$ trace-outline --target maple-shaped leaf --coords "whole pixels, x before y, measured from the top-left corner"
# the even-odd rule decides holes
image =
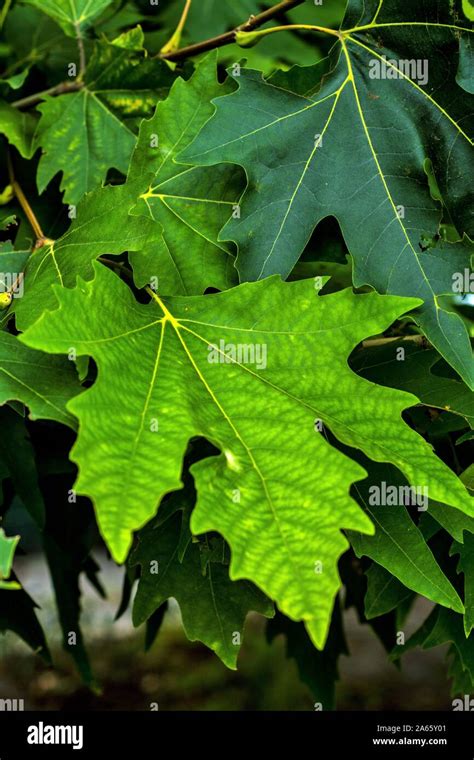
[[[385,464],[368,463],[369,478],[354,486],[356,500],[364,507],[375,527],[375,535],[369,537],[351,531],[348,536],[357,557],[367,556],[388,570],[408,588],[435,602],[460,612],[464,609],[461,600],[452,585],[439,566],[421,531],[409,514],[407,507],[412,506],[420,513],[429,510],[428,491],[424,499],[422,491],[415,494],[407,491],[407,482],[396,469]],[[383,486],[387,489],[405,489],[399,492],[407,495],[407,505],[400,499],[394,504],[379,503],[375,497]]]
[[[410,483],[428,486],[432,497],[473,515],[474,507],[461,482],[434,454],[428,444],[401,420],[401,410],[416,403],[416,397],[400,391],[379,387],[355,375],[346,364],[349,353],[365,336],[379,333],[419,301],[373,294],[355,296],[351,289],[319,298],[312,281],[282,283],[277,276],[215,295],[171,298],[164,303],[156,294],[148,305],[138,304],[129,288],[113,272],[96,263],[94,281],[80,282],[75,289],[57,289],[59,309],[44,314],[21,338],[26,344],[55,354],[70,351],[94,357],[99,372],[95,384],[67,406],[79,418],[80,432],[71,456],[80,468],[76,491],[93,499],[100,528],[117,562],[124,561],[130,548],[132,532],[147,523],[164,494],[179,489],[182,460],[190,437],[204,436],[221,450],[221,455],[206,458],[191,467],[199,498],[190,523],[194,534],[217,530],[231,546],[230,579],[249,578],[277,603],[283,612],[294,619],[304,620],[314,643],[324,645],[333,601],[338,588],[337,559],[347,547],[341,528],[369,532],[373,530],[370,520],[349,496],[350,484],[365,477],[364,469],[328,443],[314,420],[322,421],[342,443],[361,449],[374,461],[390,461],[404,473]]]
[[[434,502],[430,502],[429,513],[458,543],[462,544],[465,541],[464,536],[470,533],[474,533],[474,519],[458,510],[449,508],[445,504],[441,504]],[[474,464],[463,471],[459,477],[461,481],[466,487],[471,496],[474,496]]]
[[[93,90],[103,103],[114,113],[124,119],[149,117],[153,112],[157,102],[165,97],[177,77],[164,61],[149,56],[143,46],[131,47],[132,40],[143,40],[143,31],[138,26],[137,30],[132,30],[109,43],[104,41],[96,43],[94,53],[88,63],[85,79],[88,88]]]
[[[22,639],[33,651],[41,656],[48,666],[52,665],[51,657],[42,628],[35,611],[38,606],[28,594],[22,588],[13,592],[8,589],[0,590],[0,632],[12,631]]]
[[[33,6],[49,16],[61,27],[66,34],[72,37],[76,37],[89,27],[94,20],[114,1],[112,0],[24,0],[25,4]]]
[[[131,124],[125,122],[124,118],[148,115],[160,96],[165,94],[173,78],[164,61],[148,59],[144,53],[134,53],[111,44],[98,43],[86,71],[84,85],[79,91],[55,96],[47,96],[37,108],[42,114],[34,136],[34,149],[42,147],[42,155],[38,166],[37,179],[38,190],[40,194],[56,174],[62,172],[61,188],[64,192],[64,203],[76,204],[84,194],[100,185],[105,179],[109,169],[114,168],[126,175],[131,154],[135,145],[136,137]]]
[[[456,4],[435,0],[431,3],[414,3],[410,0],[351,0],[342,29],[334,34],[333,56],[336,62],[331,72],[321,80],[321,66],[293,70],[266,81],[258,71],[242,69],[235,78],[238,90],[216,101],[216,113],[191,145],[179,155],[177,160],[203,166],[232,162],[246,169],[249,182],[239,219],[232,218],[223,229],[220,239],[234,241],[239,247],[237,266],[242,280],[253,280],[277,273],[286,277],[295,265],[318,222],[331,214],[337,218],[354,262],[354,284],[371,285],[380,292],[423,298],[424,306],[413,316],[430,340],[470,387],[474,389],[474,362],[466,328],[459,316],[443,308],[439,296],[453,294],[453,275],[469,270],[471,246],[466,242],[455,245],[439,239],[435,246],[426,241],[436,240],[442,216],[442,204],[431,196],[427,171],[429,158],[445,207],[459,234],[474,237],[474,215],[472,211],[472,115],[474,99],[456,82],[460,41],[472,34],[466,21],[457,13]]]
[[[406,390],[415,394],[426,405],[463,416],[471,427],[474,427],[474,394],[446,365],[435,350],[421,347],[411,340],[400,340],[383,345],[370,347],[355,353],[350,362],[352,368],[363,376],[377,383]]]
[[[23,297],[15,300],[13,304],[18,329],[24,330],[36,320],[50,304],[53,284],[72,288],[78,275],[85,279],[92,276],[91,262],[101,254],[113,255],[127,251],[138,252],[136,262],[142,256],[146,261],[140,264],[143,269],[153,271],[155,266],[155,256],[163,244],[161,227],[152,220],[132,216],[127,213],[138,191],[138,182],[115,187],[107,186],[85,196],[77,209],[77,216],[66,233],[56,241],[49,241],[40,248],[34,250],[29,257],[25,272]],[[150,266],[146,266],[149,257],[153,257]]]
[[[463,670],[468,672],[472,683],[474,680],[474,633],[467,637],[463,628],[463,621],[462,616],[444,608],[436,606],[424,623],[407,641],[404,645],[397,645],[391,654],[391,659],[396,660],[408,651],[418,646],[426,650],[449,642],[453,644],[457,654],[461,661]]]
[[[213,52],[200,64],[189,81],[178,79],[174,84],[167,99],[159,104],[152,119],[142,122],[138,142],[130,163],[129,180],[142,178],[143,188],[131,213],[148,215],[163,225],[163,235],[166,246],[164,259],[156,261],[160,292],[171,295],[203,293],[209,286],[224,290],[237,282],[232,246],[218,241],[219,231],[232,213],[238,213],[238,202],[244,186],[242,171],[230,165],[216,168],[184,166],[175,162],[176,155],[190,143],[213,113],[212,99],[227,91],[228,87],[218,84],[216,73],[216,56]],[[134,267],[135,273],[143,282],[144,276]]]
[[[64,358],[48,356],[41,352],[32,350],[19,342],[18,338],[6,332],[0,332],[0,406],[11,400],[19,400],[29,408],[31,419],[45,419],[54,420],[75,428],[76,422],[73,416],[66,408],[66,403],[82,390],[73,363]]]
[[[149,618],[168,598],[173,597],[179,602],[185,633],[191,641],[199,640],[214,651],[228,667],[235,669],[247,613],[252,610],[269,617],[274,614],[273,605],[260,591],[247,581],[243,580],[235,582],[229,579],[229,566],[219,561],[209,561],[203,571],[201,554],[208,542],[191,543],[181,562],[178,558],[181,528],[181,515],[174,515],[161,525],[152,522],[138,534],[138,543],[130,559],[130,565],[141,565],[141,574],[133,609],[133,618],[135,625],[139,625]]]

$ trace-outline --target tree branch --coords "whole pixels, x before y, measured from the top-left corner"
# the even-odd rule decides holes
[[[76,39],[78,47],[79,55],[79,72],[78,79],[82,81],[86,68],[86,60],[84,44],[79,23],[75,24],[76,35]]]
[[[303,3],[305,0],[283,0],[279,4],[275,5],[259,14],[251,17],[245,22],[230,31],[212,38],[187,46],[175,51],[163,54],[159,54],[155,57],[170,61],[176,61],[233,43],[235,42],[237,32],[249,32],[256,29],[279,14],[289,10]]]
[[[75,80],[73,81],[68,81],[60,83],[47,90],[27,96],[19,100],[12,102],[10,105],[16,108],[23,108],[32,106],[44,99],[47,96],[53,96],[77,91],[83,88],[83,82]]]

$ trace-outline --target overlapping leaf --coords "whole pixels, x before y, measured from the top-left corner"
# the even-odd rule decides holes
[[[459,378],[449,372],[445,375],[432,371],[440,359],[436,351],[418,346],[415,342],[401,340],[357,352],[351,359],[351,366],[363,376],[377,383],[406,390],[415,394],[426,405],[459,414],[465,418],[472,429],[474,425],[474,395]]]
[[[460,236],[474,237],[471,178],[473,172],[472,133],[472,97],[456,82],[459,45],[471,33],[454,3],[415,4],[406,0],[387,0],[381,5],[375,0],[351,0],[342,30],[335,39],[339,61],[319,87],[320,68],[309,69],[303,78],[299,69],[266,82],[258,71],[243,70],[236,80],[239,90],[216,101],[217,112],[190,147],[179,155],[179,160],[203,166],[232,162],[245,168],[249,181],[240,219],[230,219],[220,238],[235,241],[239,248],[237,265],[243,280],[252,280],[276,273],[286,276],[292,270],[318,221],[329,215],[337,216],[354,262],[354,284],[370,284],[380,292],[419,297],[425,302],[415,318],[434,345],[470,386],[474,388],[474,363],[466,329],[457,315],[440,307],[439,296],[453,293],[453,275],[469,267],[469,246],[441,242],[428,248],[425,241],[436,236],[441,220],[441,205],[430,196],[425,160],[430,158],[445,206]]]
[[[62,357],[52,357],[31,349],[20,343],[17,337],[5,332],[0,332],[0,406],[11,400],[20,400],[29,408],[31,419],[46,419],[55,420],[74,428],[76,424],[73,416],[66,408],[66,403],[79,393],[81,389],[73,363]]]
[[[44,13],[54,19],[69,36],[75,37],[81,34],[114,0],[24,0],[25,3],[39,9]]]
[[[42,115],[35,134],[34,149],[41,146],[43,153],[38,168],[37,181],[40,194],[58,171],[63,173],[61,188],[64,192],[64,202],[75,205],[84,194],[100,185],[105,178],[109,169],[114,168],[126,175],[136,138],[132,126],[123,120],[127,117],[138,117],[148,115],[160,96],[165,94],[172,81],[171,72],[163,61],[146,58],[144,53],[135,53],[111,44],[99,43],[86,71],[84,86],[79,91],[52,97],[48,96],[38,108]]]
[[[10,477],[16,492],[40,528],[44,528],[44,502],[38,483],[38,479],[34,451],[25,428],[25,423],[21,416],[8,406],[2,406],[0,410],[0,422],[2,433],[0,444],[0,468],[4,473],[4,477]]]
[[[163,226],[163,234],[166,247],[166,258],[157,261],[160,292],[168,294],[201,294],[209,286],[224,290],[237,282],[231,246],[218,242],[219,230],[238,207],[238,203],[243,187],[243,175],[237,167],[223,166],[214,169],[176,165],[175,156],[192,141],[213,112],[212,99],[228,89],[218,84],[216,77],[216,55],[211,53],[200,65],[190,81],[177,80],[165,102],[159,104],[153,118],[142,123],[138,143],[131,162],[129,180],[142,179],[143,187],[132,213],[149,215]],[[139,279],[143,280],[140,271],[134,267]]]
[[[209,561],[202,570],[202,548],[207,548],[205,543],[194,543],[190,545],[181,561],[178,557],[181,527],[181,515],[174,515],[162,525],[152,523],[139,533],[138,544],[130,560],[132,565],[140,564],[142,571],[133,610],[134,621],[137,626],[143,622],[170,597],[174,597],[179,603],[186,635],[191,641],[200,640],[216,652],[228,667],[235,668],[239,651],[245,618],[251,609],[269,617],[273,616],[273,605],[260,591],[247,581],[230,581],[228,566],[221,561]]]
[[[163,245],[161,227],[152,220],[130,216],[127,211],[133,203],[140,183],[128,183],[117,187],[108,186],[86,196],[77,209],[77,216],[68,231],[58,241],[50,241],[31,253],[25,272],[23,297],[15,300],[13,305],[19,330],[24,330],[36,320],[50,304],[53,284],[70,287],[75,284],[78,275],[84,278],[92,276],[91,262],[101,254],[118,254],[124,251],[141,252],[139,257],[144,259],[139,266],[145,271],[156,271],[155,256]],[[147,268],[148,257],[152,258]]]
[[[192,466],[199,498],[190,524],[195,533],[217,530],[232,546],[231,579],[250,578],[292,618],[304,620],[312,638],[320,647],[324,643],[333,600],[338,586],[336,560],[347,545],[340,528],[371,532],[371,522],[348,496],[349,484],[364,477],[364,469],[332,447],[313,427],[315,417],[322,419],[342,442],[361,449],[373,460],[394,462],[412,483],[428,483],[432,497],[472,514],[474,510],[463,485],[432,453],[427,444],[400,420],[401,409],[414,403],[414,397],[403,392],[380,388],[352,374],[345,361],[352,348],[365,336],[379,332],[416,301],[375,295],[355,296],[349,290],[319,298],[311,281],[284,284],[276,278],[242,286],[214,296],[169,299],[166,306],[156,295],[149,306],[138,305],[126,285],[111,272],[96,263],[94,281],[58,291],[60,309],[45,314],[21,339],[51,353],[69,351],[72,343],[78,354],[92,355],[98,366],[98,381],[68,407],[80,419],[80,434],[72,454],[79,467],[78,492],[89,495],[95,503],[100,528],[118,562],[124,560],[130,547],[131,533],[151,518],[163,494],[180,487],[181,463],[189,438],[203,434],[223,452]],[[245,345],[245,357],[227,355]],[[125,383],[132,389],[125,399],[122,392]]]
[[[407,508],[404,503],[374,505],[371,499],[371,489],[374,485],[400,488],[407,485],[406,481],[394,468],[384,465],[370,466],[370,478],[355,486],[356,498],[366,510],[375,526],[375,536],[366,536],[350,533],[349,538],[357,556],[366,555],[384,567],[407,587],[440,604],[463,613],[463,605],[457,593],[437,563],[421,532],[408,513]],[[428,498],[425,503],[414,507],[424,511],[428,509]]]

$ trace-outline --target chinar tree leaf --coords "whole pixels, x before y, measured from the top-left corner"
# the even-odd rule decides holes
[[[162,525],[156,525],[156,519],[139,532],[137,545],[130,559],[130,565],[141,565],[141,574],[133,609],[133,620],[135,625],[139,625],[149,618],[168,598],[173,597],[179,602],[185,633],[191,641],[200,640],[214,651],[228,667],[235,670],[247,612],[254,610],[270,618],[274,613],[273,606],[269,599],[247,580],[230,581],[228,566],[221,562],[208,562],[204,573],[201,567],[201,549],[206,546],[206,541],[190,544],[181,563],[178,556],[181,531],[181,514],[175,514]]]
[[[452,643],[461,661],[463,670],[468,672],[472,682],[474,682],[474,650],[473,643],[474,637],[472,633],[466,638],[461,616],[449,610],[440,607],[436,607],[424,623],[408,640],[404,645],[397,646],[391,653],[391,658],[396,660],[406,652],[418,646],[428,649],[448,643]]]
[[[357,501],[363,506],[375,526],[375,535],[370,536],[349,532],[349,539],[358,558],[365,555],[384,567],[404,584],[408,588],[442,605],[460,612],[465,610],[457,593],[439,566],[420,530],[411,517],[407,509],[410,503],[418,499],[419,503],[414,506],[415,510],[425,511],[429,509],[428,496],[423,500],[423,493],[415,494],[408,493],[406,480],[395,468],[386,464],[377,464],[367,463],[369,478],[353,486]],[[391,500],[380,498],[385,485],[385,493],[394,488],[398,494],[394,504]]]
[[[159,249],[163,244],[161,226],[151,219],[139,218],[129,215],[128,210],[133,204],[138,184],[131,182],[117,187],[107,186],[86,195],[77,208],[76,218],[66,233],[56,241],[49,241],[43,246],[34,250],[28,260],[24,280],[24,293],[22,297],[14,300],[13,307],[18,329],[23,330],[37,320],[50,303],[54,283],[71,288],[75,283],[78,274],[83,278],[91,277],[93,273],[91,262],[101,254],[114,255],[125,251],[137,252],[133,261],[147,272],[155,267],[155,255],[159,256]],[[141,257],[147,260],[152,257],[149,267],[139,261]]]
[[[337,217],[354,263],[354,285],[369,284],[379,292],[423,298],[424,304],[414,317],[430,340],[470,387],[474,389],[474,362],[466,328],[458,315],[441,307],[439,296],[453,293],[453,277],[469,269],[469,246],[441,242],[428,248],[425,241],[437,235],[443,213],[440,203],[431,197],[424,167],[429,158],[447,209],[459,235],[474,238],[474,215],[472,211],[472,126],[473,98],[456,81],[460,41],[472,35],[467,22],[457,14],[454,2],[413,3],[409,0],[351,0],[340,32],[328,31],[335,36],[334,69],[320,82],[320,67],[315,65],[313,87],[309,68],[303,92],[299,67],[274,82],[264,80],[260,72],[242,69],[235,78],[238,90],[215,101],[217,111],[192,144],[177,156],[179,161],[204,167],[229,161],[244,167],[249,181],[239,219],[231,218],[221,233],[221,240],[233,240],[239,248],[237,266],[242,280],[255,280],[278,272],[285,278],[295,265],[318,222],[329,214]]]
[[[33,140],[38,118],[27,112],[22,112],[5,102],[0,102],[0,134],[4,135],[9,143],[15,146],[21,155],[25,158],[31,158],[34,152]]]
[[[89,27],[94,20],[114,1],[112,0],[24,0],[25,4],[33,6],[49,16],[59,25],[68,36],[76,37]]]
[[[433,371],[434,367],[440,360],[439,354],[433,349],[424,348],[409,340],[395,340],[384,345],[374,346],[358,351],[351,357],[350,363],[352,368],[363,376],[377,383],[406,390],[415,394],[423,404],[463,416],[472,429],[474,425],[474,396],[468,387],[456,376],[444,376]]]
[[[102,42],[97,44],[86,71],[83,87],[78,91],[53,97],[48,95],[38,107],[41,117],[35,133],[33,148],[42,147],[42,154],[38,167],[37,178],[38,192],[42,192],[58,171],[63,173],[61,188],[64,192],[64,203],[76,204],[85,193],[94,189],[102,183],[111,167],[125,174],[137,138],[130,123],[123,121],[128,117],[142,117],[150,114],[159,97],[165,95],[173,79],[164,61],[149,59],[141,52],[131,54],[129,50]]]
[[[76,491],[93,499],[100,529],[115,559],[123,563],[131,546],[132,534],[150,519],[164,494],[180,488],[181,463],[190,437],[204,436],[222,451],[191,466],[198,496],[190,527],[195,534],[216,531],[226,539],[231,549],[230,579],[252,579],[292,619],[303,620],[315,645],[323,647],[339,582],[336,563],[348,543],[339,530],[345,528],[369,533],[374,529],[369,519],[349,496],[350,484],[366,476],[362,467],[330,445],[315,427],[315,418],[328,426],[339,441],[362,450],[374,461],[392,461],[413,484],[427,484],[433,497],[472,515],[474,508],[461,482],[433,453],[429,445],[401,420],[402,409],[415,403],[415,397],[397,390],[382,388],[354,375],[347,365],[347,355],[365,336],[379,333],[419,301],[371,294],[356,296],[350,289],[319,298],[312,281],[282,283],[278,276],[213,295],[171,298],[164,303],[155,293],[149,305],[138,304],[126,284],[111,271],[95,263],[95,279],[71,289],[57,289],[59,309],[44,314],[20,339],[26,344],[56,354],[74,350],[93,357],[99,370],[95,384],[67,406],[79,418],[80,432],[71,456],[80,468]],[[124,398],[123,385],[129,383],[131,392]]]
[[[137,145],[130,164],[129,178],[132,182],[141,177],[143,185],[132,213],[148,215],[162,224],[165,246],[163,259],[156,262],[160,292],[170,295],[201,294],[209,287],[226,289],[237,283],[232,246],[218,241],[219,231],[233,213],[239,213],[239,199],[244,187],[243,173],[238,167],[223,165],[216,169],[178,165],[175,161],[176,154],[190,144],[214,111],[211,100],[229,90],[228,86],[217,83],[215,51],[202,61],[189,81],[177,79],[167,99],[159,104],[152,119],[142,122]],[[142,285],[144,277],[134,265],[135,276]]]
[[[63,423],[75,429],[76,421],[66,407],[67,402],[82,390],[72,361],[59,357],[52,357],[38,351],[33,351],[21,343],[18,338],[9,333],[0,331],[0,406],[11,400],[19,400],[29,408],[31,419],[48,419]]]

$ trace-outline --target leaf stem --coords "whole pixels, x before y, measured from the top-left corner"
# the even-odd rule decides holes
[[[76,38],[79,54],[79,69],[78,80],[81,81],[84,75],[86,68],[86,61],[84,44],[79,23],[77,21],[74,26],[76,31]]]
[[[235,43],[237,32],[249,32],[256,29],[279,14],[287,11],[297,6],[302,4],[305,0],[281,0],[283,1],[257,15],[253,15],[245,22],[226,33],[214,37],[182,48],[169,53],[159,53],[156,57],[171,61],[177,61],[214,49],[230,44]]]
[[[179,48],[182,33],[191,6],[192,0],[186,0],[186,2],[177,26],[168,42],[161,48],[160,53],[162,55],[173,52]]]
[[[20,185],[15,177],[10,153],[8,151],[7,156],[7,161],[10,184],[11,184],[13,191],[19,202],[35,235],[36,239],[35,248],[40,248],[48,241]]]
[[[26,108],[35,105],[47,96],[54,96],[77,91],[83,88],[83,82],[76,80],[72,81],[61,83],[41,92],[35,93],[13,102],[10,105],[16,108]]]
[[[124,262],[112,260],[102,255],[98,257],[99,261],[108,266],[114,269],[118,273],[122,274],[129,280],[133,281],[133,275],[132,271],[128,268]]]
[[[341,38],[341,34],[339,31],[325,27],[315,25],[301,24],[290,24],[288,25],[278,26],[263,30],[251,33],[252,39],[260,38],[278,32],[297,30],[304,30],[329,34]],[[238,34],[236,40],[238,43]]]

